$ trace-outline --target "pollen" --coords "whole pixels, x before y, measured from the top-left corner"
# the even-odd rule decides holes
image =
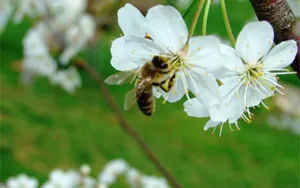
[[[199,52],[201,48],[199,47],[197,49]]]

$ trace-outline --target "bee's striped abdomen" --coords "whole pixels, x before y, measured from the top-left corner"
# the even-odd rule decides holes
[[[146,88],[140,96],[141,97],[137,98],[137,102],[140,109],[145,115],[150,116],[152,115],[154,108],[154,103],[152,87],[147,87],[149,88]]]

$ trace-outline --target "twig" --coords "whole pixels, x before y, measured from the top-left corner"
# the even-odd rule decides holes
[[[293,13],[286,0],[249,0],[253,7],[259,20],[265,20],[269,22],[273,27],[275,31],[275,43],[279,43],[286,40],[293,39],[298,42],[298,53],[296,58],[291,66],[296,71],[300,80],[300,20],[297,21]]]
[[[104,83],[100,75],[90,66],[86,63],[81,61],[74,62],[77,67],[81,68],[87,72],[91,77],[93,79],[96,81],[104,96],[104,97],[119,121],[119,126],[131,137],[135,140],[138,145],[152,162],[155,166],[165,177],[173,188],[179,188],[181,187],[175,178],[171,175],[157,158],[145,142],[132,126],[130,126],[126,120],[117,104],[112,96],[111,92],[108,89]]]

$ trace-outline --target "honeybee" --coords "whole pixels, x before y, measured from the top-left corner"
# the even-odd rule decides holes
[[[142,67],[135,71],[128,71],[120,72],[109,77],[104,81],[108,84],[122,85],[122,84],[126,83],[131,80],[132,83],[135,80],[135,85],[134,89],[128,92],[125,96],[124,109],[127,110],[131,107],[137,102],[140,109],[146,116],[151,116],[155,109],[155,101],[153,91],[153,86],[159,87],[167,93],[172,87],[174,83],[175,79],[175,72],[172,68],[172,63],[170,59],[163,57],[159,56],[155,56],[152,60],[153,61],[145,63]]]

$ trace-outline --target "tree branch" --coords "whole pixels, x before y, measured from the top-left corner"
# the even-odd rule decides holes
[[[250,0],[253,7],[259,20],[265,20],[269,22],[273,26],[275,33],[275,43],[277,44],[281,42],[286,40],[293,39],[297,41],[298,49],[298,53],[295,60],[291,66],[296,71],[300,80],[300,21],[296,19],[296,18],[288,4],[286,0]]]
[[[133,139],[146,155],[154,165],[162,174],[167,179],[171,186],[175,188],[179,188],[181,187],[177,181],[166,169],[154,154],[145,142],[132,126],[130,126],[126,120],[117,104],[112,96],[111,92],[108,89],[104,83],[101,77],[96,71],[96,70],[91,67],[86,63],[82,61],[75,61],[74,65],[86,71],[90,76],[90,77],[96,81],[107,103],[108,103],[112,110],[115,114],[119,122],[119,126]]]

